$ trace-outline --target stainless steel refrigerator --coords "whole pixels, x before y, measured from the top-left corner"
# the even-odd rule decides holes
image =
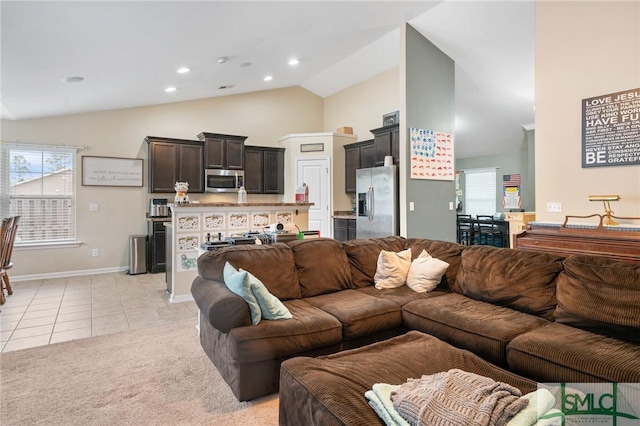
[[[399,234],[398,189],[398,173],[397,166],[383,166],[356,170],[356,192],[357,196],[356,209],[356,235],[357,239],[384,237]]]

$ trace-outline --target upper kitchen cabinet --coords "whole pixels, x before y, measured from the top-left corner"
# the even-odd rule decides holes
[[[371,130],[371,132],[374,136],[375,154],[374,153],[375,166],[380,166],[384,165],[384,156],[392,156],[394,160],[394,164],[399,164],[399,124],[394,124]]]
[[[374,158],[375,152],[374,139],[360,142],[344,145],[345,153],[345,193],[356,193],[356,169],[375,167],[375,160]]]
[[[199,141],[148,136],[144,139],[148,143],[149,153],[148,169],[149,173],[149,193],[168,193],[175,192],[175,185],[177,181],[189,183],[189,193],[204,193],[203,143]]]
[[[278,148],[251,146],[245,146],[245,187],[247,193],[284,194],[284,166],[285,148]]]
[[[244,170],[245,166],[244,149],[244,143],[247,138],[246,136],[229,135],[203,132],[198,135],[199,139],[204,142],[204,168],[211,169]]]

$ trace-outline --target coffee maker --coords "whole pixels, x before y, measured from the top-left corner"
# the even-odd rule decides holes
[[[169,209],[167,203],[167,198],[160,199],[162,198],[154,198],[150,200],[148,216],[151,217],[165,217],[169,216]]]

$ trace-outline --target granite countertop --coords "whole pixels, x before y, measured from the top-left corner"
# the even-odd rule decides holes
[[[152,216],[148,216],[145,218],[149,221],[156,222],[162,222],[171,221],[171,216],[156,217]]]
[[[201,202],[197,203],[189,202],[191,203],[177,205],[171,204],[171,207],[187,208],[192,207],[237,207],[272,206],[277,207],[281,206],[290,207],[294,207],[311,206],[315,203],[299,203],[273,202],[251,203],[243,203],[221,202]]]
[[[332,217],[335,219],[350,219],[355,220],[356,218],[355,212],[349,211],[334,211],[334,213]]]

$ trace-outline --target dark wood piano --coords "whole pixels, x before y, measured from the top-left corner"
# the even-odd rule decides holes
[[[536,251],[568,256],[572,254],[591,254],[621,260],[640,263],[640,226],[622,224],[614,226],[604,225],[605,218],[624,220],[640,221],[640,218],[629,218],[601,215],[591,215],[589,216],[566,216],[564,224],[557,224],[538,222],[531,222],[527,224],[526,229],[517,234],[513,235],[513,249]],[[598,225],[568,225],[569,219],[582,218],[591,218],[599,216]]]

